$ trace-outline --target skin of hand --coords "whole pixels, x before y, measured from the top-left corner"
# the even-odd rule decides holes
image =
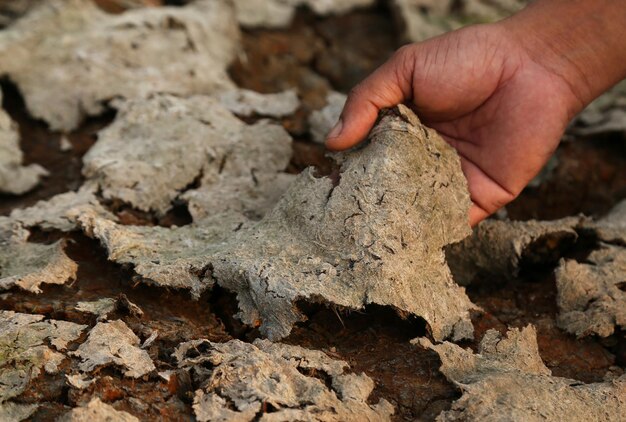
[[[557,6],[569,8],[578,1],[540,0],[517,17],[494,24],[470,26],[420,43],[404,46],[388,61],[350,92],[339,121],[327,137],[326,145],[329,150],[344,150],[357,144],[365,138],[375,122],[380,109],[402,103],[411,107],[425,124],[435,129],[458,151],[473,203],[468,219],[473,226],[514,199],[540,170],[554,152],[569,121],[592,99],[623,77],[619,70],[592,85],[584,71],[584,54],[573,54],[581,63],[570,59],[569,51],[563,46],[563,52],[553,42],[563,35],[554,27],[554,34],[546,34],[546,38],[525,36],[524,26],[530,30]],[[571,19],[585,19],[584,10],[578,10]],[[595,0],[587,0],[580,8],[589,7]]]

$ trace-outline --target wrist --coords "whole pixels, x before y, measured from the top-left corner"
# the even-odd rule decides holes
[[[537,0],[528,7],[514,16],[499,23],[527,53],[529,59],[534,61],[563,82],[570,93],[569,97],[570,114],[576,114],[597,97],[626,76],[626,49],[622,44],[626,36],[626,29],[623,24],[626,19],[626,2],[606,0]]]

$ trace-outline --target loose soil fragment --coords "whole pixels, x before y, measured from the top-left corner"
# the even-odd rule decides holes
[[[48,175],[47,170],[37,164],[23,165],[23,154],[20,148],[19,137],[16,124],[12,121],[9,115],[1,108],[2,100],[2,91],[0,88],[0,193],[20,195],[25,193],[31,190],[38,185],[41,178]]]
[[[186,191],[182,198],[189,203],[189,208],[194,220],[223,211],[247,212],[259,215],[279,197],[292,176],[280,173],[288,166],[291,138],[280,126],[263,121],[250,125],[244,124],[212,97],[196,96],[184,99],[166,95],[156,95],[148,99],[115,103],[118,113],[116,121],[100,133],[100,138],[84,158],[83,175],[97,183],[105,199],[119,199],[142,211],[153,211],[162,215],[173,206],[172,201],[191,185],[197,183],[200,187]],[[258,103],[258,110],[266,106]],[[267,101],[272,100],[255,94]]]
[[[278,93],[272,94],[262,94],[254,91],[243,89],[228,91],[215,95],[219,102],[227,109],[239,116],[244,116],[248,117],[255,116],[264,116],[277,118],[291,115],[296,111],[300,104],[296,93],[293,89]]]
[[[479,275],[486,275],[504,278],[514,278],[518,276],[522,262],[532,263],[534,255],[542,262],[557,262],[561,255],[561,251],[565,246],[574,242],[578,236],[575,228],[582,224],[583,219],[578,217],[570,217],[561,220],[553,221],[507,221],[487,220],[481,223],[476,227],[471,236],[456,244],[450,246],[446,251],[447,260],[456,282],[462,285],[468,285]]]
[[[0,225],[13,224],[17,224],[23,227],[33,228],[35,227],[46,230],[58,230],[67,232],[77,229],[77,224],[72,216],[71,211],[78,207],[87,207],[94,213],[102,217],[116,222],[117,218],[103,207],[95,194],[97,187],[92,183],[86,183],[76,192],[72,191],[56,195],[47,200],[40,201],[28,208],[17,208],[12,211],[9,217],[4,217],[0,216]]]
[[[89,372],[102,366],[113,364],[124,368],[124,376],[139,378],[155,369],[154,364],[146,351],[139,348],[140,340],[121,319],[108,322],[100,322],[91,330],[87,339],[72,355],[80,357],[82,361],[80,365],[81,371]]]
[[[261,323],[260,331],[271,339],[283,338],[303,316],[292,304],[299,300],[327,302],[357,310],[370,303],[390,306],[425,318],[436,339],[471,337],[472,330],[468,311],[474,308],[460,288],[454,284],[444,260],[443,247],[470,234],[466,218],[469,201],[465,179],[460,170],[458,155],[435,132],[422,126],[412,112],[402,105],[387,113],[372,134],[372,142],[363,149],[344,155],[338,182],[325,178],[316,178],[310,169],[299,176],[276,206],[257,226],[238,232],[232,244],[213,259],[213,274],[220,285],[237,293],[243,322],[253,325]]]
[[[452,409],[444,412],[437,419],[441,421],[495,421],[502,420],[503,413],[510,420],[623,420],[626,416],[626,376],[602,383],[584,384],[567,378],[553,377],[543,363],[538,353],[535,329],[530,326],[520,330],[516,329],[509,330],[505,339],[495,330],[488,331],[481,342],[477,353],[448,342],[436,346],[424,338],[415,339],[416,343],[436,351],[442,360],[441,371],[464,391],[463,396],[453,404]]]
[[[595,334],[605,338],[614,333],[616,326],[626,329],[626,248],[607,245],[593,252],[587,258],[585,263],[581,263],[571,260],[563,260],[556,272],[556,279],[558,291],[558,304],[560,312],[557,320],[560,328],[579,337]]]
[[[116,300],[111,298],[104,298],[93,301],[81,301],[76,304],[76,310],[80,312],[84,312],[96,315],[98,318],[98,320],[105,320],[108,316],[111,313],[115,310],[116,306]]]
[[[139,419],[132,415],[126,412],[117,410],[111,406],[103,402],[98,398],[93,398],[86,406],[73,409],[62,417],[58,419],[58,422],[85,422],[104,421],[127,422],[139,422]]]
[[[69,385],[77,389],[81,390],[87,388],[91,385],[96,382],[95,378],[90,379],[84,374],[71,374],[73,375],[66,374],[66,378]]]
[[[63,284],[76,278],[77,264],[65,254],[66,243],[62,240],[48,245],[32,243],[27,241],[29,235],[28,231],[22,229],[12,236],[6,237],[0,233],[0,290],[7,290],[13,287],[17,287],[35,293],[41,293],[41,284]]]
[[[116,97],[130,98],[141,97],[154,92],[166,92],[184,95],[213,93],[233,86],[225,71],[238,49],[238,30],[231,4],[221,0],[201,0],[184,7],[143,8],[129,11],[121,15],[110,15],[102,11],[90,0],[54,0],[43,2],[0,34],[0,55],[13,58],[0,63],[0,74],[7,75],[21,90],[31,114],[46,121],[52,129],[68,131],[77,127],[86,115],[102,114],[104,103]]]
[[[213,115],[207,115],[206,120],[216,128],[208,136],[209,142],[205,140],[205,149],[208,163],[202,168],[198,188],[187,190],[181,197],[187,204],[194,221],[198,222],[205,218],[225,213],[241,213],[254,220],[260,219],[271,209],[293,180],[293,176],[284,172],[288,165],[291,155],[291,138],[281,126],[266,120],[259,121],[251,125],[247,125],[232,116],[221,113],[214,107],[210,108],[200,101],[195,106],[195,110],[208,109]]]
[[[109,298],[104,298],[93,301],[88,301],[78,302],[75,309],[80,312],[86,312],[97,316],[98,321],[106,320],[111,313],[118,312],[140,318],[144,314],[140,307],[128,300],[125,294],[120,294],[117,299]]]
[[[284,191],[293,176],[282,173],[289,161],[291,137],[279,126],[263,120],[251,125],[243,123],[213,98],[199,96],[183,99],[159,94],[148,99],[118,103],[119,115],[112,125],[101,132],[101,138],[85,157],[84,175],[97,183],[106,199],[119,199],[142,211],[153,211],[163,214],[173,206],[173,200],[178,197],[187,203],[192,216],[197,221],[205,217],[224,212],[237,212],[260,218]],[[255,100],[263,99],[268,104],[255,104],[257,111],[269,110],[269,106],[283,107],[272,99],[255,93]],[[231,107],[246,111],[233,102]],[[191,184],[198,184],[198,188],[188,189]]]
[[[52,374],[57,372],[61,363],[65,358],[63,352],[69,343],[77,339],[87,326],[64,321],[50,320],[44,320],[44,315],[33,315],[17,313],[10,311],[0,311],[0,404],[11,398],[16,397],[25,391],[31,379],[36,378],[44,369],[46,373]]]
[[[193,408],[199,421],[251,421],[255,420],[268,421],[304,420],[325,421],[376,421],[389,420],[394,408],[384,399],[374,405],[368,404],[368,399],[374,387],[373,381],[368,376],[346,373],[348,363],[331,358],[322,352],[305,349],[301,347],[275,343],[264,340],[257,340],[252,344],[234,340],[224,343],[213,343],[207,340],[197,340],[181,344],[174,353],[181,369],[193,371],[194,382],[202,387],[195,392]]]

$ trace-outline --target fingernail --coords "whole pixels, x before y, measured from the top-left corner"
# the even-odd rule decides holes
[[[341,133],[343,126],[343,122],[340,118],[336,124],[327,135],[327,139],[335,138],[339,136]]]

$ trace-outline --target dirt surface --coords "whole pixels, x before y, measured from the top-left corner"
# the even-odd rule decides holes
[[[118,305],[110,317],[123,320],[144,343],[157,330],[158,338],[146,349],[159,371],[174,371],[167,381],[154,372],[138,380],[123,377],[117,368],[104,368],[91,375],[97,380],[83,390],[68,387],[63,375],[40,374],[25,392],[14,401],[21,403],[43,403],[29,420],[50,421],[74,407],[85,404],[94,396],[143,420],[193,420],[192,395],[198,387],[185,372],[177,371],[171,352],[183,341],[202,338],[221,343],[235,338],[250,342],[260,336],[256,328],[244,326],[233,316],[238,309],[234,296],[217,287],[194,301],[188,292],[164,289],[139,283],[131,270],[107,261],[106,252],[99,243],[81,234],[35,231],[30,240],[47,244],[62,238],[68,239],[67,255],[79,265],[76,281],[62,286],[44,286],[42,294],[37,295],[13,289],[0,294],[0,309],[32,314],[95,326],[98,316],[75,310],[76,302],[110,298],[133,302],[144,312],[140,317],[125,305]],[[303,103],[298,111],[281,122],[294,138],[293,155],[288,171],[295,174],[313,164],[321,174],[332,174],[332,167],[322,146],[311,141],[306,120],[311,111],[322,107],[329,89],[345,92],[390,56],[400,44],[389,10],[383,5],[337,17],[321,18],[300,10],[291,26],[283,30],[244,30],[242,37],[243,51],[229,73],[238,86],[266,93],[295,88]],[[354,372],[367,374],[376,383],[370,402],[385,398],[397,408],[393,420],[432,420],[462,395],[438,370],[441,362],[436,353],[408,343],[413,338],[430,334],[424,321],[412,317],[402,318],[390,309],[374,306],[358,311],[301,303],[309,320],[296,326],[284,342],[326,352],[330,356],[347,361]],[[460,343],[474,349],[486,331],[493,328],[504,334],[508,327],[536,326],[541,357],[553,374],[587,383],[602,381],[609,374],[623,374],[626,367],[626,333],[619,331],[607,338],[589,337],[578,339],[556,327],[556,287],[553,273],[556,263],[552,256],[545,261],[523,264],[519,278],[508,280],[480,280],[466,289],[471,300],[486,312],[472,316],[477,340]],[[626,155],[622,134],[613,134],[589,139],[574,139],[559,146],[556,167],[538,187],[529,187],[506,209],[511,219],[553,219],[577,214],[602,215],[626,195]],[[6,80],[2,82],[5,109],[18,124],[26,164],[39,163],[51,173],[38,188],[23,196],[0,195],[0,215],[81,186],[81,158],[97,139],[97,133],[116,117],[112,111],[88,120],[67,136],[49,130],[46,124],[29,116],[17,88]],[[126,225],[180,226],[191,223],[191,215],[181,203],[161,218],[114,201],[104,204]],[[582,235],[572,247],[560,252],[559,257],[575,257],[582,260],[598,243]],[[67,359],[62,372],[77,371],[77,361]],[[61,151],[61,137],[68,139],[72,149]],[[74,351],[86,335],[68,347]]]

